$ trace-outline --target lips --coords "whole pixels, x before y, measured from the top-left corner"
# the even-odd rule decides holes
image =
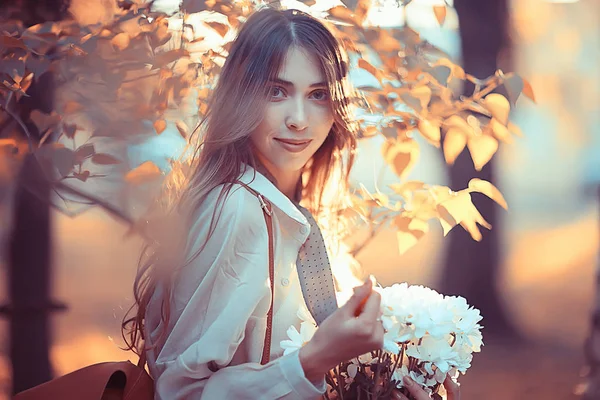
[[[293,139],[273,138],[277,143],[286,150],[290,152],[297,153],[302,151],[306,149],[310,144],[312,140],[310,139],[302,139],[304,140],[297,139]]]

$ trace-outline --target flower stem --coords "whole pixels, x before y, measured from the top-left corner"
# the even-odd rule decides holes
[[[338,388],[338,393],[340,397],[340,400],[344,400],[344,386],[345,382],[341,379],[341,375],[340,371],[341,367],[341,364],[335,368],[337,378]]]

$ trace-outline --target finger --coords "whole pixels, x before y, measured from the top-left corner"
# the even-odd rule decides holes
[[[364,283],[365,284],[354,289],[354,293],[351,297],[343,307],[350,311],[355,316],[359,315],[362,311],[363,305],[367,300],[372,290],[372,284],[370,280]]]
[[[391,396],[392,400],[409,400],[408,397],[407,397],[399,391],[395,389],[394,389]]]
[[[381,296],[377,291],[372,291],[364,306],[363,311],[360,318],[366,322],[371,322],[377,319],[380,312],[381,306]]]
[[[415,382],[410,378],[407,376],[403,377],[404,385],[414,397],[414,400],[431,400],[431,397]]]
[[[447,392],[448,396],[448,400],[460,400],[460,385],[452,379],[452,377],[448,374],[443,384]]]

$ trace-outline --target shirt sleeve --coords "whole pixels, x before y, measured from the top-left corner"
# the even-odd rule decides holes
[[[268,272],[268,236],[264,218],[258,200],[244,189],[234,188],[225,202],[210,238],[199,256],[182,271],[175,287],[172,309],[178,318],[170,323],[171,329],[151,371],[155,378],[156,398],[160,400],[195,399],[258,399],[313,400],[319,398],[326,388],[324,379],[314,384],[305,377],[297,352],[275,359],[264,365],[260,364],[266,330],[267,315],[271,299],[271,293]],[[213,209],[205,215],[200,215],[191,232],[191,237],[200,238],[187,251],[191,253],[199,249],[209,229]]]

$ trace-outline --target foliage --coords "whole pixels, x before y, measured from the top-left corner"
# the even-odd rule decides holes
[[[129,143],[164,131],[169,123],[174,123],[182,136],[187,139],[193,121],[183,121],[177,113],[189,97],[196,97],[199,119],[206,113],[206,101],[238,27],[258,4],[247,0],[183,0],[178,13],[171,15],[152,10],[149,4],[129,0],[120,2],[120,10],[110,23],[82,26],[73,20],[45,23],[25,28],[20,21],[2,21],[0,29],[0,114],[3,120],[0,140],[5,156],[17,158],[31,152],[43,166],[57,194],[68,193],[83,201],[102,206],[112,213],[138,226],[130,215],[86,191],[67,185],[68,180],[108,179],[119,174],[130,185],[141,185],[158,180],[163,173],[150,161],[128,171],[117,155],[99,149],[98,142]],[[340,5],[323,12],[315,2],[305,1],[306,9],[323,20],[344,44],[358,67],[372,74],[378,82],[377,87],[360,87],[360,104],[365,110],[359,116],[362,129],[361,140],[369,140],[378,135],[386,137],[380,154],[398,178],[390,194],[357,191],[352,208],[358,210],[375,232],[389,223],[397,230],[401,253],[406,251],[428,231],[428,220],[437,219],[446,232],[459,224],[477,240],[482,239],[478,226],[490,227],[471,202],[471,192],[483,193],[506,208],[506,203],[499,191],[489,182],[473,179],[466,189],[454,193],[447,187],[406,180],[418,159],[420,148],[415,135],[420,135],[430,144],[440,148],[450,165],[465,148],[470,152],[475,168],[479,170],[490,161],[501,143],[511,143],[520,130],[509,122],[509,113],[522,93],[533,100],[533,93],[529,83],[516,74],[499,72],[483,80],[467,73],[408,26],[392,30],[365,25],[366,17],[371,5],[370,0],[360,0],[354,11]],[[31,88],[47,73],[54,74],[58,87],[67,89],[50,114],[36,110],[26,115],[19,111],[24,99],[31,94]],[[472,82],[476,88],[470,96],[457,94],[463,82]],[[436,5],[434,11],[441,24],[446,16],[446,6]],[[493,91],[502,86],[508,97]]]

